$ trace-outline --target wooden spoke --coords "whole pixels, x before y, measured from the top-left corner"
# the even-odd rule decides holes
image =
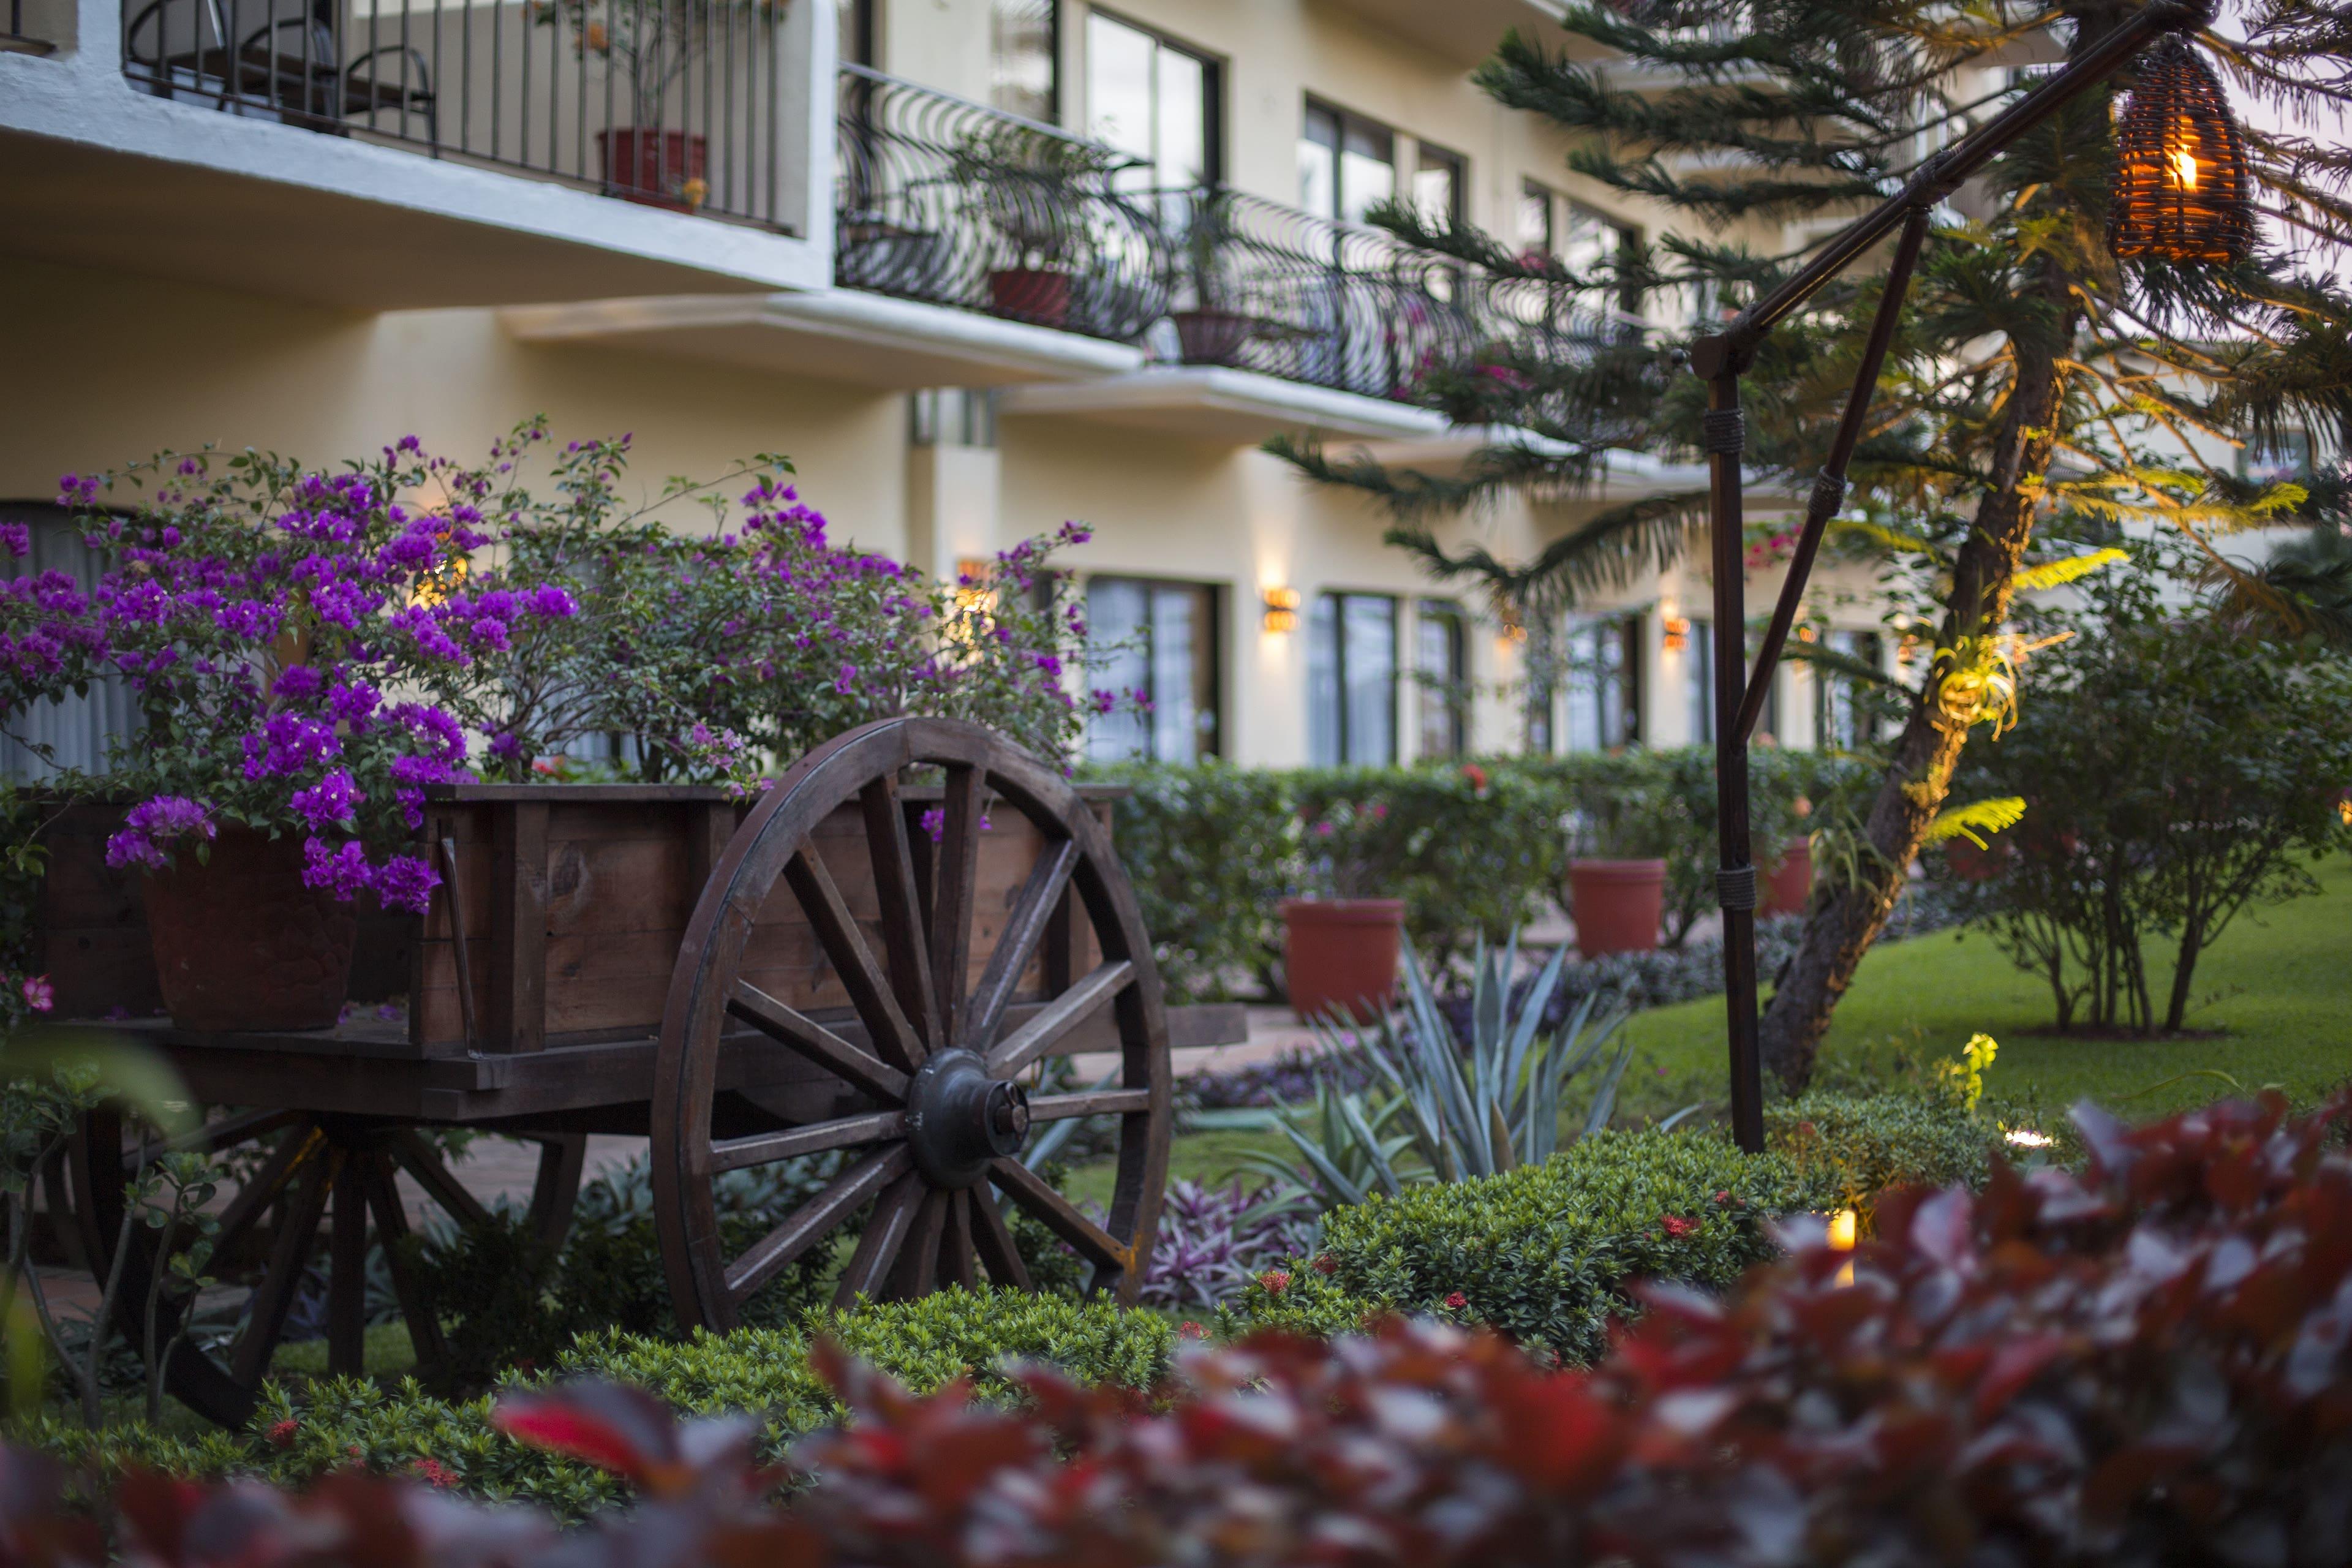
[[[918,889],[916,864],[896,777],[887,773],[868,784],[860,795],[869,853],[880,908],[886,954],[893,993],[927,1049],[940,1049],[945,1038],[940,1030],[927,939],[928,914]]]
[[[1029,1102],[1030,1120],[1033,1123],[1101,1114],[1138,1114],[1150,1110],[1151,1093],[1149,1089],[1100,1089],[1092,1091],[1034,1098]]]
[[[492,1222],[489,1211],[460,1183],[429,1142],[414,1130],[404,1129],[392,1134],[387,1142],[388,1151],[404,1170],[454,1218],[464,1226],[486,1226]]]
[[[854,1305],[860,1297],[877,1299],[928,1190],[919,1173],[910,1170],[889,1186],[880,1198],[837,1285],[833,1302],[838,1309]]]
[[[884,1060],[899,1071],[911,1073],[925,1056],[924,1046],[898,1002],[834,879],[812,844],[797,850],[786,866],[785,878],[803,909]]]
[[[928,1188],[883,1291],[891,1300],[915,1300],[930,1293],[935,1287],[940,1249],[945,1227],[950,1192]]]
[[[728,1013],[751,1024],[812,1061],[864,1091],[889,1102],[903,1102],[908,1087],[908,1075],[746,982],[739,982],[727,1004]]]
[[[972,1205],[992,1201],[968,1189],[947,1193],[946,1222],[940,1243],[937,1277],[940,1283],[971,1290],[977,1286],[972,1230]]]
[[[1068,1199],[1015,1159],[999,1159],[991,1163],[991,1177],[1012,1199],[1086,1257],[1116,1272],[1125,1274],[1133,1268],[1133,1251],[1078,1210]]]
[[[931,929],[931,963],[939,994],[943,1037],[960,1041],[965,1001],[985,779],[978,767],[950,765],[945,771],[945,797]]]
[[[716,1142],[711,1145],[711,1171],[716,1174],[821,1152],[902,1138],[906,1131],[905,1112],[893,1110],[839,1119],[782,1131]]]
[[[199,1150],[210,1153],[268,1135],[271,1131],[307,1120],[302,1112],[283,1110],[254,1110],[214,1121],[167,1141],[144,1143],[123,1152],[122,1166],[125,1174],[168,1153]]]
[[[231,1376],[239,1386],[252,1388],[267,1372],[302,1277],[341,1161],[340,1152],[331,1152],[327,1157],[311,1163],[307,1176],[286,1205],[265,1277],[249,1301],[247,1320],[231,1354]]]
[[[569,1229],[584,1166],[586,1136],[572,1134],[544,1140],[527,1220],[534,1237],[550,1249],[560,1247]]]
[[[1009,1078],[1020,1073],[1132,983],[1135,972],[1132,963],[1122,959],[1097,967],[1030,1018],[1023,1026],[987,1055],[992,1077]]]
[[[364,1156],[344,1157],[334,1178],[330,1237],[328,1311],[328,1365],[331,1375],[357,1377],[364,1373],[365,1299],[368,1211]]]
[[[1076,901],[1071,889],[1066,888],[1049,919],[1043,943],[1042,975],[1044,995],[1049,998],[1060,995],[1069,988],[1075,977],[1076,956]]]
[[[727,1268],[725,1279],[734,1305],[739,1306],[804,1251],[831,1232],[866,1201],[912,1168],[911,1155],[902,1142],[870,1156],[844,1173]]]
[[[979,1259],[993,1282],[999,1286],[1024,1290],[1034,1289],[1029,1274],[1014,1243],[997,1200],[984,1189],[971,1193],[971,1216],[973,1223],[973,1238]]]
[[[398,1193],[394,1164],[388,1152],[370,1156],[364,1166],[368,1183],[368,1196],[395,1295],[419,1368],[437,1368],[446,1359],[446,1352],[434,1306],[414,1271],[403,1244],[411,1233]]]
[[[288,1133],[264,1163],[254,1177],[229,1200],[219,1214],[215,1249],[217,1254],[226,1254],[280,1194],[287,1182],[305,1161],[313,1159],[327,1146],[315,1122],[305,1121]]]
[[[1049,845],[1034,864],[970,1002],[959,1043],[984,1054],[995,1041],[1006,1009],[1021,980],[1034,959],[1080,858],[1078,846],[1066,838]]]

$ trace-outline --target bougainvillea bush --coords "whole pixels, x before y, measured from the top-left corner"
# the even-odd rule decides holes
[[[1023,1405],[975,1405],[959,1384],[919,1397],[837,1354],[817,1360],[854,1418],[796,1446],[788,1475],[757,1469],[749,1423],[677,1426],[643,1393],[584,1385],[516,1400],[498,1418],[515,1439],[601,1466],[636,1490],[640,1506],[562,1536],[532,1514],[478,1512],[435,1496],[431,1472],[374,1485],[341,1476],[304,1498],[124,1479],[112,1499],[123,1561],[183,1565],[745,1563],[873,1568],[1336,1564],[1432,1568],[1613,1563],[1658,1568],[1914,1564],[2336,1565],[2352,1559],[2352,1167],[2337,1131],[2347,1106],[2295,1120],[2276,1098],[2215,1106],[2138,1131],[2083,1112],[2087,1171],[1994,1169],[1984,1191],[1913,1192],[1881,1203],[1881,1237],[1849,1255],[1827,1247],[1820,1225],[1791,1226],[1789,1257],[1755,1272],[1728,1300],[1652,1286],[1645,1314],[1591,1372],[1549,1372],[1502,1340],[1423,1321],[1328,1344],[1275,1335],[1179,1358],[1172,1380],[1150,1394],[1031,1371]],[[61,1476],[15,1452],[0,1486],[0,1552],[28,1564],[96,1563],[105,1543],[71,1509]]]
[[[1004,552],[986,583],[934,584],[890,559],[840,543],[791,485],[788,461],[763,457],[708,482],[675,481],[642,501],[627,494],[627,438],[553,446],[542,424],[526,424],[473,464],[426,453],[414,437],[332,471],[260,453],[170,455],[108,475],[67,475],[61,496],[103,569],[89,595],[61,573],[16,578],[0,595],[0,724],[101,677],[126,682],[141,718],[96,787],[133,803],[108,856],[119,868],[162,868],[184,848],[202,856],[228,825],[299,837],[310,885],[421,910],[438,879],[428,861],[407,851],[427,785],[470,777],[524,779],[593,755],[604,774],[755,785],[761,773],[842,730],[893,713],[923,712],[982,720],[1054,757],[1069,753],[1087,711],[1133,700],[1080,686],[1087,627],[1046,568],[1053,551],[1087,537],[1076,524]],[[23,555],[19,529],[0,544]]]

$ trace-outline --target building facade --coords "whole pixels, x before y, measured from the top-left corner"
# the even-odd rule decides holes
[[[1575,261],[1630,242],[1659,221],[1569,173],[1561,137],[1480,93],[1467,74],[1509,27],[1545,27],[1546,0],[9,0],[0,72],[0,506],[38,522],[63,471],[104,468],[166,447],[263,447],[325,464],[414,433],[436,450],[470,451],[534,413],[565,437],[631,431],[644,483],[781,449],[839,532],[942,574],[1073,517],[1097,531],[1075,560],[1098,634],[1120,647],[1095,680],[1146,691],[1152,712],[1106,722],[1094,752],[1283,765],[1708,740],[1706,584],[1696,563],[1639,583],[1556,632],[1570,657],[1559,681],[1528,690],[1524,630],[1497,626],[1382,542],[1386,514],[1258,449],[1268,436],[1312,432],[1329,447],[1439,470],[1509,432],[1454,429],[1411,400],[1418,370],[1501,335],[1585,336],[1670,326],[1687,304],[1630,298],[1581,320],[1405,252],[1357,222],[1370,201],[1399,195]],[[1507,557],[1536,552],[1614,500],[1700,479],[1631,455],[1587,495],[1507,498],[1441,531]],[[1784,744],[1836,740],[1851,707],[1788,668],[1762,726]],[[1831,574],[1817,601],[1846,650],[1887,658],[1869,584]]]

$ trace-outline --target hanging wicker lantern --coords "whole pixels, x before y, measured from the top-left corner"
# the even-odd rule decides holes
[[[2254,235],[2244,145],[2218,79],[2186,39],[2175,35],[2152,47],[2140,63],[2137,83],[2120,111],[2116,128],[2118,175],[2108,226],[2109,247],[2117,258],[2148,256],[2173,261],[2233,264],[2248,258]]]

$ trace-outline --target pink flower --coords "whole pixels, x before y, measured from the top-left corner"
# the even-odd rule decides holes
[[[1265,1271],[1258,1276],[1257,1283],[1270,1294],[1280,1295],[1286,1291],[1293,1279],[1287,1271],[1276,1268]]]
[[[416,1475],[435,1488],[447,1488],[455,1486],[457,1480],[457,1475],[434,1458],[426,1458],[417,1461],[413,1468]]]
[[[1192,1321],[1185,1321],[1180,1327],[1178,1331],[1181,1338],[1191,1340],[1204,1340],[1206,1336],[1206,1330],[1200,1322]]]
[[[1679,1238],[1695,1233],[1699,1227],[1699,1222],[1694,1219],[1672,1215],[1661,1216],[1661,1224],[1668,1237]]]
[[[22,981],[21,991],[26,1005],[32,1011],[45,1013],[53,1009],[55,1003],[54,989],[48,976],[45,975],[28,976]]]
[[[1457,1290],[1449,1294],[1444,1300],[1444,1305],[1451,1310],[1461,1310],[1467,1307],[1467,1298],[1464,1292]]]
[[[290,1447],[299,1430],[299,1424],[295,1419],[288,1418],[277,1422],[267,1432],[267,1438],[272,1445],[280,1448]]]

